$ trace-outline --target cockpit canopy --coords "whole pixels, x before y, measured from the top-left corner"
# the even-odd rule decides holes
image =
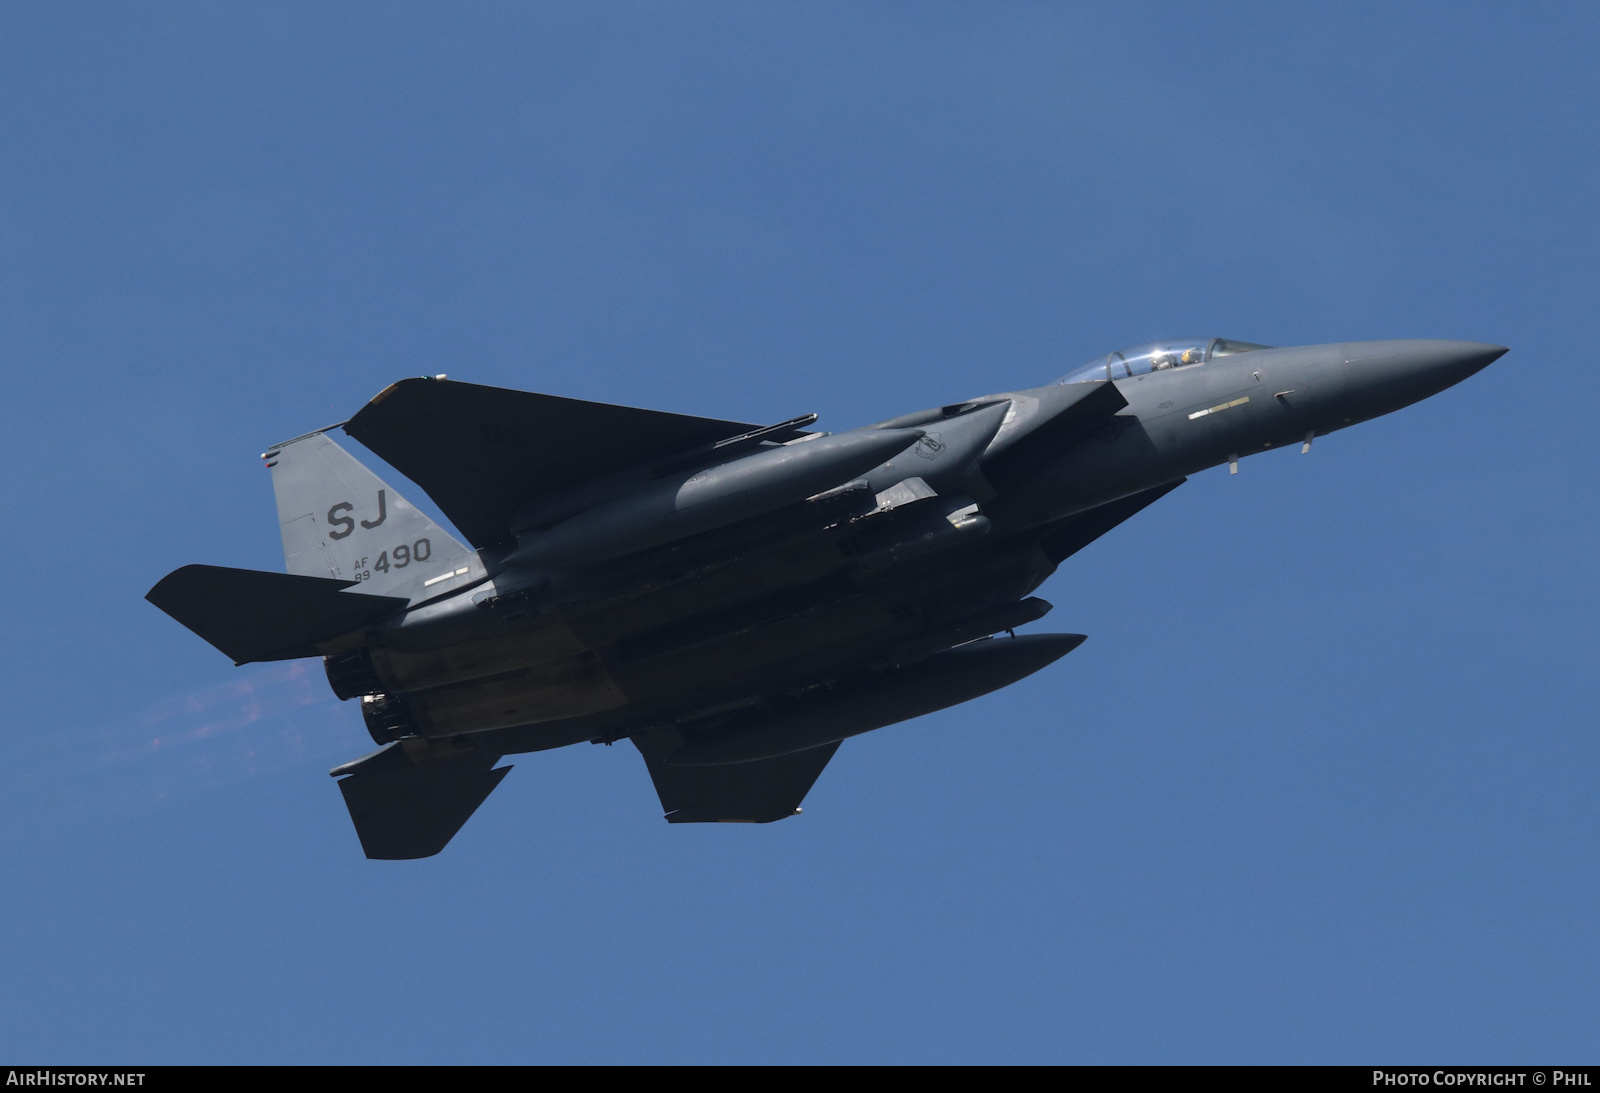
[[[1126,378],[1154,371],[1199,364],[1224,356],[1272,347],[1254,343],[1218,338],[1204,339],[1176,339],[1145,344],[1114,352],[1086,364],[1062,377],[1058,382],[1062,384]]]

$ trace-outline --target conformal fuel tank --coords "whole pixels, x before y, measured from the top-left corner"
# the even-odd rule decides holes
[[[745,717],[700,736],[688,736],[681,748],[661,757],[665,763],[688,766],[719,765],[764,759],[809,749],[952,706],[1009,685],[1049,665],[1081,644],[1086,637],[1075,634],[1043,634],[975,641],[935,655],[912,666],[846,681],[771,711]]]
[[[609,559],[667,543],[795,503],[860,476],[917,442],[924,434],[918,429],[864,430],[787,444],[650,486],[633,494],[600,504],[547,529],[520,533],[518,548],[505,560],[505,566],[576,565]]]

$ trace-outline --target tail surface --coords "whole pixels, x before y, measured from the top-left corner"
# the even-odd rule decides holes
[[[276,445],[262,456],[272,473],[287,569],[292,574],[359,582],[362,593],[407,597],[415,603],[460,588],[486,576],[477,555],[413,506],[322,431]]]
[[[349,637],[407,605],[407,598],[344,592],[345,583],[327,578],[190,564],[168,575],[147,593],[146,599],[234,660],[236,664],[323,655],[349,647]]]

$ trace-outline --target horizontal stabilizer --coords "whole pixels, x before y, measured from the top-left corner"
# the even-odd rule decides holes
[[[407,599],[344,592],[347,582],[325,578],[202,565],[185,566],[164,577],[146,594],[146,599],[234,660],[236,664],[320,655],[319,644],[362,629],[406,606]]]
[[[1058,564],[1184,483],[1187,479],[1180,479],[1067,517],[1053,526],[1041,542],[1041,549],[1052,562]]]
[[[759,430],[758,425],[676,414],[437,379],[402,379],[380,393],[345,425],[346,432],[420,486],[474,546],[484,547],[510,538],[513,515],[529,500],[547,492],[629,469]],[[761,438],[778,442],[800,435],[798,428],[784,428]]]
[[[669,823],[708,822],[768,823],[793,815],[839,746],[837,741],[799,752],[768,759],[718,766],[691,767],[670,765],[652,759],[650,743],[637,740]]]
[[[330,771],[336,777],[346,775],[338,783],[367,858],[391,861],[433,856],[442,850],[513,767],[490,769],[500,757],[469,749],[439,757],[413,761],[402,742],[394,742],[368,756]]]

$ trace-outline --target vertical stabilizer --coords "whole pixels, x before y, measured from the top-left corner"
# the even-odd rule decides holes
[[[417,509],[321,431],[276,446],[263,456],[272,473],[287,569],[292,574],[359,582],[361,592],[427,600],[480,579],[485,571],[475,554]]]

